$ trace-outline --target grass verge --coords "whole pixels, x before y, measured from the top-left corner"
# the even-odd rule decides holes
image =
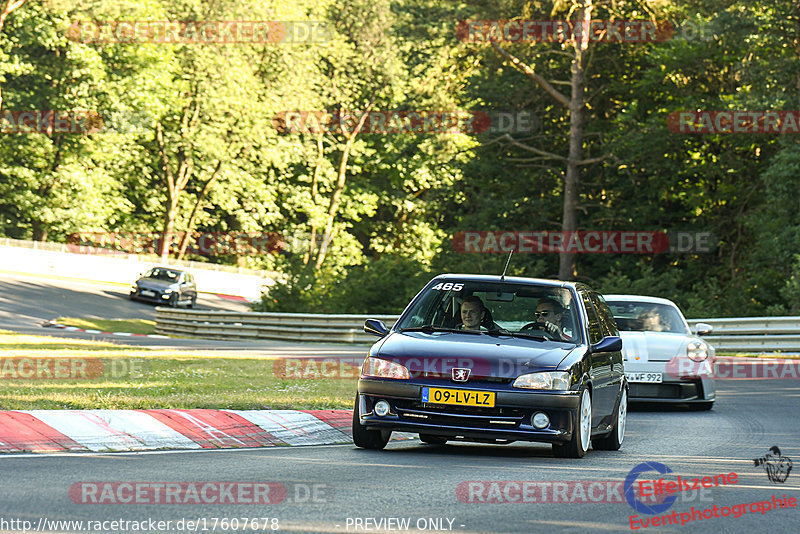
[[[155,321],[140,319],[125,319],[115,320],[97,319],[60,317],[55,321],[61,324],[86,329],[94,329],[106,332],[126,332],[136,334],[155,334]]]
[[[131,409],[154,408],[279,409],[330,409],[351,408],[356,389],[356,378],[305,380],[284,379],[273,375],[272,366],[276,360],[256,357],[234,358],[219,355],[211,351],[186,352],[141,348],[96,341],[25,335],[0,330],[0,409]]]

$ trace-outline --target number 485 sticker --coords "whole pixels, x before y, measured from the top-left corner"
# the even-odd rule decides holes
[[[447,291],[451,290],[456,291],[462,291],[464,284],[462,283],[451,283],[440,283],[432,287],[433,290],[440,290]]]

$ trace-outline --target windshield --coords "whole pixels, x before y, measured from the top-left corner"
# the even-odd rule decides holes
[[[577,344],[581,338],[575,303],[568,289],[534,284],[518,284],[494,282],[439,280],[427,289],[396,325],[400,331],[412,329],[439,330],[456,330],[502,334],[517,334],[521,337],[534,337]]]
[[[611,309],[618,327],[620,331],[645,331],[678,333],[685,334],[689,332],[679,311],[673,306],[648,302],[618,301],[608,300],[607,304]]]
[[[177,281],[180,274],[180,272],[167,269],[159,268],[153,268],[146,273],[144,277],[149,278],[168,281]]]

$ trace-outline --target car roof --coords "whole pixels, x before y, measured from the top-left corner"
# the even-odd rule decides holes
[[[575,288],[577,282],[572,282],[548,279],[543,279],[522,277],[506,276],[501,280],[501,275],[489,275],[457,273],[443,273],[435,277],[435,279],[453,279],[488,282],[499,282],[542,285],[556,287],[568,287]]]
[[[669,299],[657,297],[641,295],[632,295],[610,294],[603,294],[603,298],[607,301],[632,302],[639,302],[670,305],[677,307],[677,305]]]

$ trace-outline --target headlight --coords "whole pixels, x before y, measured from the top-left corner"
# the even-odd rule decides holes
[[[130,287],[130,291],[134,292],[138,290],[138,285],[136,284],[132,284]]]
[[[513,383],[513,387],[531,389],[554,390],[568,390],[570,383],[570,374],[567,372],[538,372],[536,373],[531,373],[519,376]]]
[[[687,357],[696,362],[700,362],[705,360],[708,356],[708,347],[705,342],[699,341],[694,342],[690,342],[687,346]]]
[[[386,360],[372,357],[368,357],[362,366],[361,377],[371,377],[395,379],[409,379],[409,371],[405,366]]]
[[[164,290],[164,294],[169,294],[174,292],[175,290],[173,288],[169,287]]]

